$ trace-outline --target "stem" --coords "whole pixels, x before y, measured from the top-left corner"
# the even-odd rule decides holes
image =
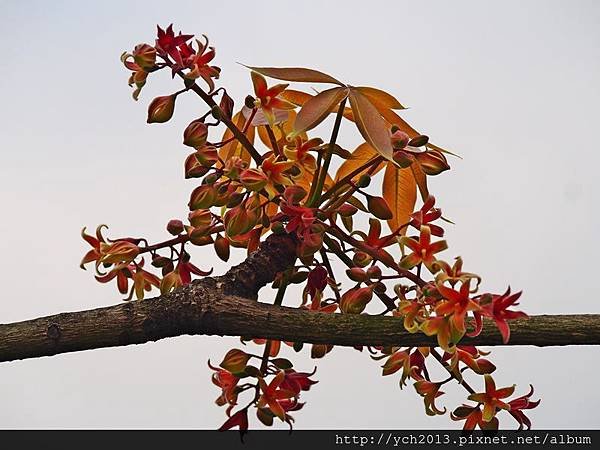
[[[272,129],[269,125],[265,125],[265,128],[267,132],[272,148],[276,156],[281,156],[281,152],[277,143],[277,142],[276,138]]]
[[[458,383],[462,385],[470,394],[474,394],[475,390],[463,379],[458,379],[447,364],[443,361],[442,357],[434,348],[430,348],[430,352],[434,357],[446,370],[450,375],[458,381]]]
[[[382,162],[384,158],[380,156],[376,156],[368,161],[367,162],[339,180],[328,190],[324,193],[322,197],[322,201],[327,199],[337,192],[339,188],[351,181],[354,177],[360,174],[371,166],[377,165]]]
[[[311,198],[309,199],[308,206],[319,205],[324,183],[329,169],[329,168],[332,157],[335,144],[338,136],[345,105],[347,100],[345,98],[340,104],[337,113],[331,137],[327,151],[323,160],[323,164],[320,168],[316,187]]]

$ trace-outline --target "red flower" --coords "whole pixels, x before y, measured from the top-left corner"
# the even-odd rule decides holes
[[[281,419],[282,421],[285,420],[285,410],[279,402],[281,400],[286,400],[295,396],[294,392],[286,389],[282,389],[281,386],[285,378],[285,371],[280,371],[267,386],[266,382],[260,378],[259,383],[260,389],[262,393],[258,401],[258,407],[261,408],[268,406],[272,413]]]
[[[437,284],[437,290],[444,298],[435,308],[436,314],[443,316],[450,316],[450,319],[456,330],[464,334],[466,330],[465,323],[465,317],[469,311],[476,311],[480,309],[479,304],[470,298],[470,281],[468,280],[462,283],[459,291],[447,287],[442,284]]]
[[[522,410],[527,409],[532,409],[538,406],[541,400],[535,401],[530,401],[530,398],[534,391],[533,386],[530,385],[530,392],[523,396],[510,401],[508,403],[510,407],[509,413],[516,419],[519,424],[519,430],[521,430],[524,424],[529,430],[531,427],[531,422],[528,417],[524,414]]]
[[[179,47],[183,45],[194,36],[192,35],[182,35],[180,31],[179,36],[175,36],[173,29],[173,25],[171,23],[165,31],[159,26],[157,26],[157,37],[155,46],[159,53],[164,57],[168,55],[172,57],[176,64],[176,69],[174,66],[173,71],[184,66],[182,56]]]
[[[424,399],[426,414],[430,416],[438,415],[442,415],[446,413],[446,408],[440,410],[435,404],[435,399],[439,397],[445,393],[439,390],[442,384],[438,383],[434,383],[426,380],[420,380],[416,382],[415,381],[414,386],[418,394],[420,394]]]
[[[495,417],[488,422],[483,421],[482,416],[482,412],[479,406],[473,406],[463,405],[455,409],[450,415],[452,420],[456,421],[465,420],[463,430],[474,430],[478,425],[481,430],[494,430],[498,429],[498,419]]]
[[[495,417],[497,409],[501,409],[510,410],[511,406],[500,399],[506,398],[513,394],[515,388],[514,384],[513,386],[497,389],[494,381],[491,376],[486,374],[484,377],[485,379],[485,393],[478,393],[469,395],[468,399],[479,403],[483,405],[482,420],[485,422],[490,422]]]
[[[256,106],[260,108],[270,125],[275,124],[275,110],[290,110],[296,107],[294,104],[280,98],[279,95],[287,88],[289,84],[277,84],[269,88],[267,86],[265,78],[260,74],[253,71],[251,75],[252,80],[256,97]]]
[[[418,240],[404,236],[401,239],[401,243],[411,249],[414,252],[402,258],[400,262],[400,266],[406,269],[411,269],[421,263],[423,263],[434,274],[438,269],[434,267],[434,263],[436,260],[434,255],[448,248],[446,241],[431,242],[431,229],[427,224],[420,227],[420,236]]]
[[[526,313],[519,311],[514,311],[508,310],[509,307],[518,305],[517,301],[520,297],[522,293],[521,291],[511,295],[510,286],[503,295],[492,295],[492,299],[490,303],[484,304],[482,308],[483,315],[493,319],[500,332],[502,335],[504,344],[508,343],[510,336],[510,329],[507,321],[522,318],[526,318],[528,317]]]
[[[441,210],[437,208],[434,208],[435,200],[435,196],[429,195],[420,210],[415,212],[411,216],[412,219],[410,224],[417,229],[420,230],[422,225],[429,225],[432,235],[442,237],[444,234],[444,230],[440,226],[431,224],[430,223],[440,218],[442,214]]]
[[[312,373],[298,372],[292,369],[285,370],[285,376],[280,386],[281,389],[292,392],[297,396],[299,395],[301,391],[306,391],[310,390],[310,387],[319,382],[310,379],[309,377],[313,375],[316,371],[316,367]]]

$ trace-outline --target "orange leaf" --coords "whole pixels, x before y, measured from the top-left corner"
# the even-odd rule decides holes
[[[354,150],[349,158],[345,160],[339,168],[334,179],[337,181],[348,175],[372,159],[378,156],[378,152],[367,143],[363,143]],[[384,167],[385,163],[380,163],[372,174],[374,175]],[[353,179],[355,181],[359,178],[361,174],[357,174]]]
[[[413,176],[419,189],[421,196],[424,202],[429,196],[426,174],[423,171],[419,163],[414,161],[410,167],[413,173]]]
[[[405,109],[405,107],[394,97],[390,94],[386,92],[376,88],[368,87],[357,87],[356,89],[360,91],[363,95],[367,96],[377,109],[383,108],[392,109]]]
[[[333,108],[334,109],[348,94],[348,88],[336,87],[324,91],[306,101],[298,113],[293,128],[293,136],[300,134],[302,132],[312,129],[324,120]]]
[[[291,89],[287,89],[281,93],[279,97],[285,100],[298,106],[303,106],[305,102],[314,97],[313,95],[304,92]]]
[[[354,119],[359,131],[367,143],[369,143],[377,152],[388,160],[392,160],[392,152],[390,128],[379,112],[366,96],[355,88],[350,88],[349,93],[349,97]]]
[[[263,75],[268,77],[286,81],[297,82],[331,83],[344,86],[344,84],[331,76],[316,70],[303,68],[296,68],[292,67],[288,68],[260,67],[244,66]]]
[[[234,156],[240,156],[244,161],[248,162],[251,160],[251,156],[239,141],[235,139],[223,146],[219,151],[219,156],[224,162],[230,159]],[[239,112],[234,115],[232,119],[233,123],[241,130],[246,122],[246,119],[240,110]],[[245,133],[251,143],[254,143],[255,132],[255,128],[251,125]],[[233,133],[228,129],[224,133],[222,140],[224,141],[233,137]]]
[[[388,162],[384,175],[383,186],[383,197],[393,213],[393,217],[387,221],[392,233],[400,227],[408,222],[413,211],[416,201],[416,184],[414,176],[410,168],[401,169]]]

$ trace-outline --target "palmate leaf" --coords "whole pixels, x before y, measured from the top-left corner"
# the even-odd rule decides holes
[[[345,86],[343,83],[331,76],[316,70],[296,67],[281,68],[269,67],[262,67],[244,66],[265,76],[276,79],[293,82],[325,83],[336,84],[340,86]]]
[[[378,152],[367,143],[363,143],[356,148],[351,154],[351,156],[342,163],[337,171],[335,178],[336,181],[340,180],[368,162],[370,160],[378,156]],[[385,163],[381,162],[373,171],[372,175],[374,175],[384,168]],[[356,181],[362,173],[353,177],[353,181]]]
[[[400,227],[408,222],[415,206],[416,200],[416,183],[412,168],[405,168],[401,169],[391,163],[387,163],[383,181],[382,194],[393,214],[393,217],[387,221],[392,233]]]
[[[348,89],[344,87],[336,87],[324,91],[309,99],[304,103],[297,116],[293,128],[293,136],[297,135],[303,132],[311,129],[315,127],[325,119],[331,111],[336,109],[337,105],[348,96]]]
[[[393,154],[391,143],[391,138],[390,127],[382,117],[381,114],[368,98],[356,88],[350,86],[349,91],[349,98],[354,120],[359,131],[367,143],[373,147],[381,156],[391,161]]]
[[[368,87],[357,87],[355,88],[368,98],[379,111],[382,108],[397,110],[401,110],[405,108],[395,97],[388,93],[382,90],[376,88]]]

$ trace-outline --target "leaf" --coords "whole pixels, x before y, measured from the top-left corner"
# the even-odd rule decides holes
[[[410,168],[401,169],[388,162],[384,175],[383,186],[383,197],[392,211],[393,215],[392,219],[387,221],[392,233],[400,227],[408,222],[413,211],[416,201],[416,184],[414,176]]]
[[[265,76],[281,80],[293,82],[330,83],[345,86],[343,83],[329,75],[316,70],[311,69],[291,67],[286,68],[262,67],[244,66]]]
[[[354,119],[359,131],[367,143],[371,145],[380,155],[391,161],[393,152],[391,144],[391,137],[390,128],[379,112],[366,96],[356,89],[351,87],[349,90],[349,97]]]
[[[234,156],[240,156],[244,161],[248,162],[251,160],[251,156],[239,141],[235,139],[223,146],[219,151],[219,156],[224,162],[230,159]],[[232,121],[240,130],[243,129],[246,119],[241,111],[240,111],[234,115]],[[255,128],[251,125],[245,133],[251,143],[254,143],[255,132]],[[233,133],[228,129],[224,133],[222,140],[223,141],[227,140],[233,137]]]
[[[358,90],[370,100],[377,109],[383,108],[392,109],[398,109],[400,110],[405,108],[397,99],[390,94],[386,92],[376,88],[368,87],[357,87],[356,89]]]
[[[351,173],[372,159],[378,156],[377,151],[367,143],[363,143],[356,148],[351,154],[350,158],[343,162],[336,173],[335,180],[338,181]],[[380,163],[372,174],[374,175],[384,168],[385,163]],[[353,181],[356,181],[362,173],[353,177]]]
[[[287,89],[280,93],[279,97],[285,100],[298,106],[302,106],[310,99],[314,97],[314,96],[305,92],[295,90],[291,89]]]
[[[292,136],[295,136],[305,131],[307,131],[315,127],[324,120],[327,116],[341,101],[345,99],[348,94],[348,88],[336,87],[324,91],[306,101],[298,113],[294,123]]]
[[[427,177],[423,170],[418,162],[414,162],[410,167],[412,171],[415,180],[420,192],[421,196],[424,202],[429,197],[429,193],[427,185]]]

